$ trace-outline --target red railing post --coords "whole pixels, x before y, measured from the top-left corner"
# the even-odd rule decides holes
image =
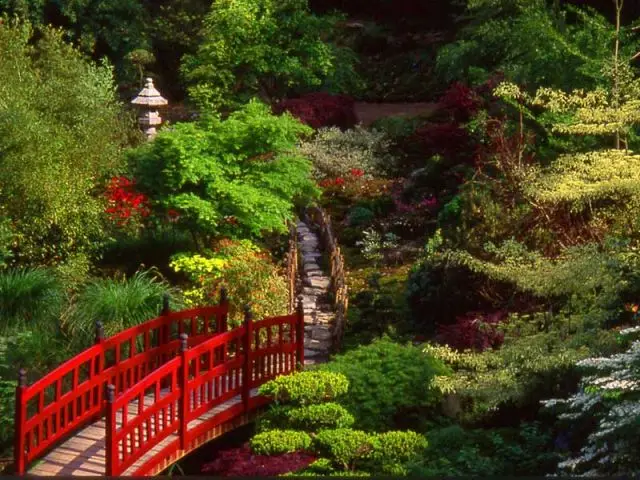
[[[180,335],[180,353],[182,362],[179,383],[181,390],[181,395],[179,416],[180,420],[180,450],[186,450],[188,441],[188,434],[189,400],[188,384],[189,378],[189,363],[187,359],[188,343],[188,336],[185,332]]]
[[[245,331],[243,348],[244,358],[243,372],[242,395],[242,399],[244,408],[244,412],[248,412],[250,405],[250,398],[251,384],[253,379],[252,370],[252,353],[251,348],[253,333],[253,324],[252,313],[249,305],[246,305],[244,309],[245,310],[244,321],[244,327]]]
[[[16,475],[24,475],[26,467],[25,449],[26,447],[24,427],[26,420],[26,405],[23,400],[27,386],[26,369],[20,369],[18,373],[18,383],[16,388],[15,407],[15,428],[14,459]]]
[[[220,317],[218,328],[219,329],[217,333],[223,333],[228,330],[228,326],[227,321],[228,317],[227,313],[223,313]],[[219,305],[223,308],[228,307],[228,294],[227,289],[223,286],[220,291],[220,300]]]
[[[115,385],[109,384],[106,388],[106,399],[107,403],[105,419],[106,426],[105,439],[105,476],[109,477],[111,476],[118,475],[119,472],[114,467],[119,454],[117,447],[114,443],[114,439],[116,428],[116,413],[114,409],[115,395]]]
[[[296,333],[295,335],[296,339],[297,361],[297,366],[298,370],[302,370],[304,366],[304,317],[303,296],[301,294],[298,298],[297,312],[296,329]]]

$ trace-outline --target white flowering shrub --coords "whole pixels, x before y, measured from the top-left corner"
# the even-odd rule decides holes
[[[349,175],[350,171],[355,169],[364,171],[364,177],[384,176],[385,170],[393,164],[393,157],[388,153],[391,143],[386,134],[375,130],[368,130],[359,125],[355,128],[343,131],[336,127],[319,129],[313,138],[301,142],[299,149],[302,154],[313,162],[314,169],[313,174],[316,179],[321,180],[327,178],[345,177]]]
[[[596,426],[585,439],[585,443],[578,453],[558,463],[558,473],[576,476],[593,476],[635,474],[640,472],[639,438],[640,428],[640,342],[637,338],[640,333],[640,327],[634,327],[619,332],[627,337],[632,335],[636,338],[627,351],[607,358],[589,358],[576,363],[580,367],[585,369],[586,375],[582,380],[579,392],[567,399],[553,399],[542,402],[546,407],[560,413],[558,417],[561,421],[573,423],[587,421],[593,422]]]

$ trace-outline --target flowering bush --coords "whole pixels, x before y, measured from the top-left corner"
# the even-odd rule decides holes
[[[220,452],[216,460],[210,463],[205,464],[202,468],[202,473],[210,473],[219,476],[238,477],[242,476],[251,477],[274,477],[285,473],[298,471],[306,467],[316,460],[316,456],[309,453],[301,452],[288,453],[280,455],[259,455],[253,454],[247,443],[243,447]]]
[[[297,118],[303,123],[313,128],[330,127],[338,127],[344,129],[353,128],[358,122],[354,107],[354,99],[345,95],[333,95],[321,92],[317,92],[301,96],[300,98],[283,100],[274,106],[273,110],[275,114],[280,114],[287,111]]]
[[[558,464],[558,470],[572,475],[597,476],[625,475],[640,470],[640,462],[637,452],[637,434],[640,421],[640,401],[637,394],[640,389],[640,340],[636,339],[640,331],[640,327],[633,327],[619,332],[623,337],[636,338],[627,351],[607,358],[588,358],[576,364],[588,373],[583,379],[580,390],[574,395],[566,399],[553,399],[542,402],[546,407],[559,413],[559,420],[566,422],[574,429],[586,425],[591,425],[587,432],[583,431],[573,436],[583,440],[580,450]]]
[[[388,151],[391,143],[385,133],[375,131],[371,131],[359,126],[354,129],[345,131],[335,128],[321,128],[312,139],[301,142],[299,149],[302,154],[313,162],[313,174],[316,179],[334,178],[344,176],[348,171],[352,175],[369,177],[383,175],[388,164],[394,162]]]
[[[246,240],[238,242],[227,241],[218,243],[215,251],[207,251],[202,255],[181,253],[173,256],[170,266],[177,272],[185,272],[193,286],[184,292],[186,306],[197,306],[205,304],[216,304],[218,300],[218,289],[224,284],[227,289],[230,303],[229,320],[230,324],[237,325],[243,320],[243,306],[250,302],[255,319],[259,319],[264,317],[285,314],[283,310],[288,302],[288,288],[285,280],[271,260],[268,254],[262,251],[251,242]]]
[[[108,202],[108,206],[105,210],[105,212],[113,223],[120,227],[140,222],[145,218],[149,216],[151,212],[148,199],[144,194],[135,191],[135,181],[123,176],[112,178],[107,186],[105,194]]]
[[[437,339],[441,344],[446,344],[455,349],[462,351],[470,349],[478,351],[482,351],[488,348],[496,348],[502,345],[504,341],[504,333],[498,330],[498,325],[506,319],[506,311],[499,311],[489,314],[485,314],[471,313],[457,318],[453,325],[438,325]]]

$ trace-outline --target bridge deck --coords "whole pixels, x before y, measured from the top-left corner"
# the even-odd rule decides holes
[[[35,462],[28,471],[28,475],[43,476],[105,476],[105,433],[106,429],[105,418],[102,419],[78,431],[70,438],[56,447],[41,459]],[[151,449],[129,468],[123,475],[132,475],[139,467],[159,453],[162,449],[178,439],[178,435],[172,434]],[[238,395],[210,410],[189,423],[189,430],[236,404],[241,403],[241,396]],[[130,417],[134,417],[137,413],[137,401],[130,403],[128,409]],[[153,396],[146,396],[145,401],[145,407],[153,404],[154,400]],[[257,388],[251,390],[251,397],[257,396]],[[117,415],[116,423],[121,426],[121,415]],[[146,432],[142,432],[145,439],[146,439]]]

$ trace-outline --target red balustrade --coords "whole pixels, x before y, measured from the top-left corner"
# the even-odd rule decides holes
[[[106,475],[120,475],[171,435],[177,436],[158,453],[157,464],[168,454],[187,449],[192,441],[217,426],[266,403],[268,399],[251,395],[251,390],[279,375],[290,373],[304,364],[304,326],[301,303],[296,313],[253,322],[249,310],[241,327],[227,331],[228,304],[224,294],[218,306],[175,312],[165,311],[161,317],[131,328],[105,340],[98,329],[96,344],[67,362],[31,386],[26,386],[25,375],[22,370],[16,396],[16,429],[15,456],[16,472],[23,475],[27,465],[84,425],[105,416]],[[136,468],[136,474],[156,466],[153,459]],[[236,396],[243,401],[229,403]]]

